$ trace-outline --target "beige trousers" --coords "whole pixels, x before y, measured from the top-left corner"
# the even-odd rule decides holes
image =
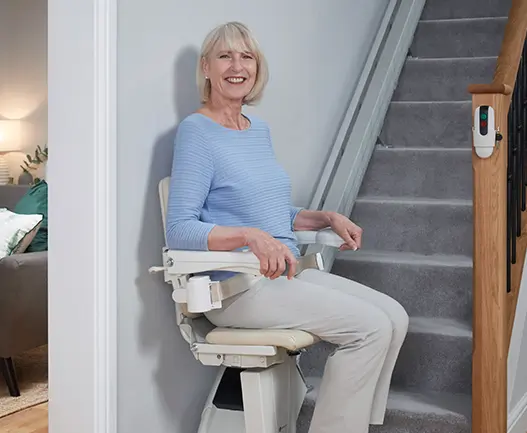
[[[282,277],[275,280],[265,280],[249,290],[228,300],[222,309],[205,314],[214,325],[222,327],[282,329],[300,329],[311,333],[326,341],[337,345],[337,349],[327,360],[310,428],[309,433],[368,433],[369,424],[383,424],[393,369],[408,328],[408,315],[400,304],[388,296],[351,280],[313,269],[307,269],[292,280]]]

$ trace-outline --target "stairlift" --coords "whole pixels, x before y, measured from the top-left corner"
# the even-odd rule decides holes
[[[202,413],[198,433],[295,433],[297,419],[308,388],[296,361],[300,351],[317,342],[317,338],[308,332],[287,329],[275,330],[219,328],[211,324],[202,313],[222,307],[222,301],[252,288],[263,281],[259,261],[253,253],[247,251],[235,252],[185,251],[162,248],[163,265],[150,268],[150,273],[163,272],[165,282],[172,285],[178,326],[194,357],[204,365],[220,367]],[[301,245],[312,244],[328,245],[337,248],[345,242],[332,231],[327,229],[316,232],[308,231],[294,232]],[[318,253],[300,257],[296,274],[307,268],[323,269],[322,256]],[[163,226],[166,227],[166,215],[170,178],[166,177],[159,184]],[[212,270],[222,270],[238,272],[236,276],[222,282],[214,282],[207,276],[193,274]]]

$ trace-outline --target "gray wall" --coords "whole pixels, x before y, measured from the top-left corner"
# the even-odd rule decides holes
[[[47,0],[0,0],[0,119],[19,119],[24,121],[21,153],[11,153],[7,157],[11,172],[16,181],[21,171],[19,167],[26,152],[33,152],[37,145],[44,146],[47,142]]]
[[[250,110],[270,122],[278,158],[292,177],[295,204],[307,205],[347,103],[360,73],[386,6],[385,0],[337,0],[326,2],[311,0],[269,1],[256,4],[240,0],[218,1],[195,4],[178,0],[153,0],[146,5],[145,1],[130,0],[119,3],[118,18],[118,208],[119,216],[118,246],[119,250],[118,286],[119,320],[119,433],[195,432],[201,410],[214,374],[214,368],[202,367],[195,361],[177,329],[170,289],[160,278],[147,275],[148,266],[160,264],[163,239],[157,192],[157,181],[169,174],[175,125],[198,107],[194,78],[198,49],[205,34],[215,25],[228,20],[241,20],[251,27],[260,41],[270,64],[271,80],[262,104]]]
[[[527,365],[527,333],[523,328],[521,335],[521,341],[512,340],[510,346],[519,344],[520,355],[519,356],[517,369],[512,391],[511,401],[509,406],[512,411],[520,401],[527,393],[527,368],[524,367]]]
[[[527,364],[527,332],[525,332],[527,321],[527,259],[523,267],[523,275],[519,291],[518,302],[515,315],[515,319],[508,356],[508,395],[509,399],[508,404],[509,418],[518,416],[520,410],[524,408],[526,403],[525,399],[527,395]],[[522,424],[527,425],[527,421],[525,419]]]

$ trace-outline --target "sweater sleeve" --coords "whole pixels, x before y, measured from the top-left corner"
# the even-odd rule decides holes
[[[207,223],[200,221],[201,211],[210,189],[214,171],[213,162],[206,140],[199,128],[190,122],[182,122],[179,126],[176,134],[171,174],[166,221],[166,231],[167,245],[168,249],[191,250],[203,250],[208,251],[208,236],[215,224]]]
[[[294,232],[294,224],[296,217],[300,211],[304,209],[305,208],[292,206],[291,205],[290,212],[291,228]]]

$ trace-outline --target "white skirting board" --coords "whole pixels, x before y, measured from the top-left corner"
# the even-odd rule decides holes
[[[508,433],[523,433],[527,432],[527,392],[509,414],[508,419]]]
[[[390,0],[375,40],[347,111],[310,205],[310,209],[337,211],[346,215],[350,214],[370,160],[375,145],[383,125],[386,113],[395,89],[426,0]],[[333,248],[321,248],[326,269],[330,270],[336,253]],[[313,246],[306,249],[308,254],[319,251],[319,247]]]

